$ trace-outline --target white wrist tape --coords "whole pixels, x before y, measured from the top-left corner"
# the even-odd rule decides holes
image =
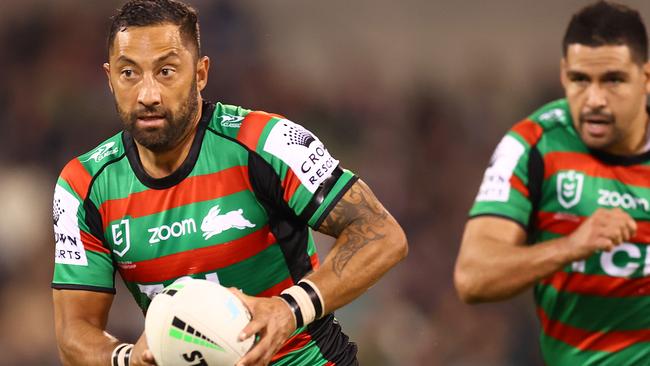
[[[134,346],[133,344],[122,343],[117,346],[113,351],[111,355],[111,366],[129,366],[130,359],[132,350]]]
[[[302,324],[306,325],[323,316],[324,303],[320,291],[313,282],[305,279],[301,280],[297,285],[292,286],[282,291],[282,294],[287,294],[294,298],[300,309],[300,314],[302,317]]]
[[[296,285],[294,285],[282,291],[282,294],[288,294],[292,296],[295,300],[299,306],[302,317],[302,324],[307,325],[312,322],[315,318],[315,309],[311,301],[309,296],[306,291],[302,288]]]

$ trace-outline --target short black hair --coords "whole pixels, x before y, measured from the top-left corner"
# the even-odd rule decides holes
[[[188,41],[196,47],[197,56],[201,55],[200,38],[200,33],[198,19],[198,12],[192,7],[184,3],[173,0],[132,0],[125,3],[111,19],[111,24],[107,41],[107,46],[109,54],[113,46],[114,39],[118,31],[123,31],[130,27],[135,27],[159,25],[164,24],[173,24],[179,26],[180,34]]]
[[[646,28],[639,12],[624,5],[607,1],[599,1],[583,8],[572,17],[565,34],[563,41],[563,54],[566,58],[568,47],[572,44],[579,44],[594,47],[610,45],[625,45],[629,47],[633,61],[643,65],[648,59],[648,42]]]

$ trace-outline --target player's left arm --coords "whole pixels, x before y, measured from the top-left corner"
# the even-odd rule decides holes
[[[306,277],[310,281],[317,287],[323,301],[322,314],[328,314],[354,300],[380,279],[382,275],[406,256],[408,250],[406,236],[398,223],[378,200],[368,186],[362,180],[357,180],[342,197],[317,230],[338,239],[321,267]],[[260,335],[260,341],[239,361],[238,366],[267,365],[273,356],[296,327],[299,320],[283,300],[278,297],[266,298],[247,296],[233,289],[251,311],[253,319],[242,331],[239,339],[246,339],[256,334]]]
[[[336,242],[321,267],[306,278],[317,286],[323,298],[324,314],[329,313],[347,304],[359,296],[380,279],[379,278],[406,256],[408,250],[406,236],[398,223],[379,201],[364,181],[358,180],[349,189],[323,222],[318,231],[336,238]]]

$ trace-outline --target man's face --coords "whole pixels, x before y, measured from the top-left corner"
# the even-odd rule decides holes
[[[193,47],[183,40],[178,26],[170,24],[152,26],[131,27],[117,33],[109,57],[109,63],[104,65],[115,100],[116,106],[125,130],[129,131],[139,144],[154,152],[168,151],[176,146],[188,133],[198,117],[199,107],[199,91],[203,89],[207,80],[207,57],[197,61]]]
[[[644,68],[632,60],[630,49],[625,45],[611,45],[596,47],[590,47],[578,44],[573,44],[568,47],[566,57],[562,62],[562,81],[570,107],[574,125],[584,143],[590,148],[599,149],[614,153],[628,152],[629,146],[636,134],[645,132],[646,114],[645,107],[648,88],[648,78]]]

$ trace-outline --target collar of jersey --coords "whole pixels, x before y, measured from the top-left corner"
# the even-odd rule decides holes
[[[204,101],[202,107],[201,118],[197,127],[197,130],[188,155],[179,168],[170,175],[162,178],[154,178],[147,174],[142,165],[137,148],[130,133],[124,131],[122,138],[128,160],[134,173],[140,182],[149,188],[154,189],[167,189],[179,183],[188,176],[193,169],[198,158],[205,132],[216,106],[212,103]]]

